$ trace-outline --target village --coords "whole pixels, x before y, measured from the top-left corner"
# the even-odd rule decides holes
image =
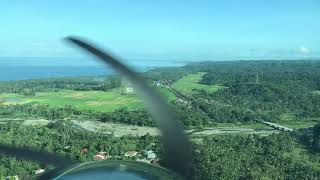
[[[152,150],[145,150],[141,152],[135,150],[131,150],[123,153],[122,156],[112,156],[107,153],[109,152],[101,151],[96,153],[92,158],[93,161],[99,161],[116,160],[134,160],[140,162],[157,165],[159,165],[159,162],[160,158],[156,156],[158,155]],[[43,174],[45,171],[45,169],[38,169],[34,171],[34,175],[37,176]],[[18,180],[20,179],[18,175],[13,175],[15,176],[8,176],[7,175],[6,180]],[[82,154],[85,154],[89,152],[89,148],[85,147],[80,150],[81,155]]]
[[[132,150],[124,153],[123,156],[117,156],[113,157],[106,152],[102,151],[98,152],[97,154],[93,156],[93,160],[96,161],[112,159],[119,159],[135,160],[141,162],[152,164],[159,165],[158,163],[160,159],[157,157],[156,153],[152,150],[148,150],[143,152],[139,152],[134,150]]]

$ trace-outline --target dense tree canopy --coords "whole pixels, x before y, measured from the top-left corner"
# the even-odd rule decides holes
[[[265,137],[253,136],[217,136],[204,138],[203,143],[197,146],[195,158],[196,166],[196,175],[202,179],[272,179],[315,179],[320,176],[320,172],[317,168],[309,165],[313,163],[316,164],[319,159],[318,157],[308,161],[314,161],[310,164],[303,162],[307,159],[296,159],[294,155],[298,144],[294,137],[289,134],[285,133],[283,134],[277,134]]]
[[[11,122],[6,124],[2,124],[0,128],[0,143],[3,144],[14,145],[18,147],[26,147],[37,150],[58,153],[72,158],[77,160],[84,161],[93,160],[94,155],[101,151],[105,151],[115,159],[120,159],[116,157],[125,158],[122,153],[131,150],[141,151],[151,149],[159,153],[159,146],[157,146],[160,138],[147,135],[139,138],[130,136],[125,136],[118,138],[108,135],[81,130],[74,128],[66,121],[59,121],[54,123],[51,123],[44,127],[32,126],[25,126],[18,123]],[[16,175],[21,175],[25,177],[34,174],[35,169],[44,168],[50,168],[50,166],[14,158],[12,157],[0,156],[0,180],[3,176]],[[81,153],[81,149],[85,147],[89,150],[85,153]]]
[[[17,93],[32,96],[37,92],[50,91],[59,91],[59,89],[68,89],[82,91],[94,90],[107,91],[114,88],[121,86],[121,78],[113,76],[109,76],[107,77],[86,77],[64,78],[40,79],[32,80],[10,81],[6,81],[0,82],[0,93]]]

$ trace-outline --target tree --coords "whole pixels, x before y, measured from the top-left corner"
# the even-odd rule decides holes
[[[313,138],[312,147],[314,151],[319,152],[320,152],[320,123],[316,124],[313,128]]]

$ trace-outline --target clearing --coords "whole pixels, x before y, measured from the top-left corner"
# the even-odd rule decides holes
[[[0,101],[2,105],[21,104],[31,103],[38,104],[46,104],[53,107],[60,107],[66,105],[73,105],[81,110],[94,110],[110,112],[120,108],[125,107],[131,110],[143,107],[143,103],[141,99],[137,95],[133,94],[122,94],[121,89],[114,89],[106,92],[100,91],[82,91],[66,90],[64,89],[57,92],[40,92],[33,96],[25,96],[20,94],[10,93],[4,93],[0,94]],[[158,88],[159,92],[169,101],[174,100],[176,97],[168,89],[164,88]]]
[[[113,123],[105,123],[97,121],[84,121],[72,120],[73,126],[77,128],[89,131],[95,132],[99,132],[107,134],[114,134],[114,136],[119,137],[127,135],[138,136],[142,136],[148,134],[154,136],[160,135],[160,131],[156,127],[138,126],[121,124]],[[197,137],[201,137],[211,135],[237,134],[250,134],[269,135],[274,133],[278,133],[279,131],[267,128],[263,129],[246,128],[236,127],[215,127],[211,128],[207,128],[196,130],[198,129],[189,129],[184,131],[193,138]]]
[[[122,124],[118,123],[112,123],[108,122],[106,123],[98,121],[94,121],[86,120],[82,121],[76,120],[70,120],[72,123],[72,127],[93,132],[99,132],[105,134],[112,134],[116,137],[127,136],[127,135],[136,136],[143,136],[147,134],[153,136],[157,136],[161,134],[157,127],[139,126]],[[224,127],[215,127],[199,129],[195,129],[193,128],[185,130],[185,133],[189,135],[190,138],[200,138],[206,136],[214,135],[237,134],[245,135],[250,134],[255,134],[263,136],[266,136],[274,133],[278,133],[279,131],[267,127],[265,128],[255,128],[247,126],[238,127],[231,125],[228,127],[226,123]],[[40,119],[16,119],[0,118],[0,124],[6,123],[9,121],[22,121],[23,125],[44,126],[51,122],[57,122],[52,120]]]
[[[204,90],[208,92],[215,92],[220,89],[223,88],[224,88],[224,86],[216,85],[210,85],[200,84],[199,82],[204,74],[206,74],[203,72],[199,72],[195,74],[189,74],[186,76],[177,81],[178,82],[173,83],[172,88],[173,88],[183,93],[192,93],[193,89],[195,89]]]

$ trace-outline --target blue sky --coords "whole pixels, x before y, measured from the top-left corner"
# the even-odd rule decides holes
[[[62,38],[68,35],[76,35],[85,37],[127,59],[141,59],[188,60],[192,61],[211,60],[258,59],[290,59],[320,57],[320,0],[196,0],[163,0],[159,1],[145,0],[51,0],[1,0],[0,5],[0,57],[81,57],[85,55],[63,43]]]

